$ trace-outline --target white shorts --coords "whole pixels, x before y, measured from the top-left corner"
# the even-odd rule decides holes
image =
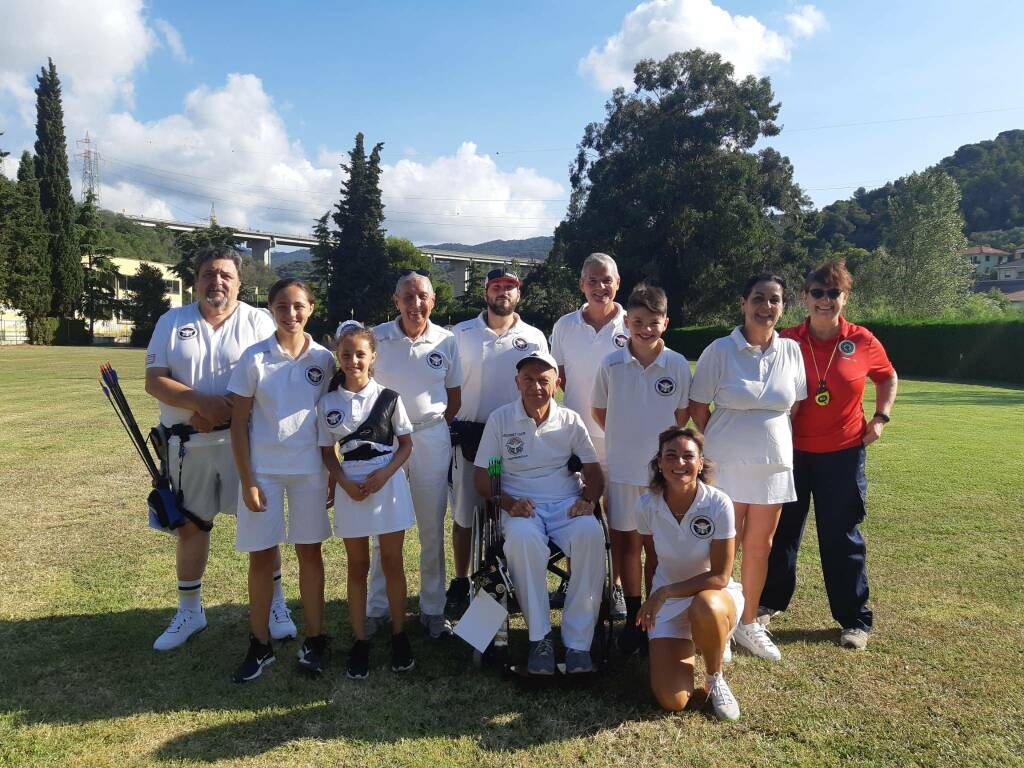
[[[185,508],[204,521],[211,522],[218,513],[234,514],[239,501],[239,481],[228,432],[224,430],[220,432],[222,439],[208,442],[212,437],[206,434],[204,444],[196,444],[195,439],[185,442],[185,454],[181,462],[181,489]],[[178,491],[180,439],[172,436],[168,442],[169,471],[172,487]]]
[[[475,508],[483,508],[484,501],[475,491],[473,479],[475,467],[474,463],[463,456],[459,447],[454,447],[453,452],[452,478],[453,482],[452,497],[452,517],[456,524],[463,528],[472,528]]]
[[[639,486],[609,481],[606,486],[605,497],[608,524],[610,529],[618,531],[637,531],[637,503],[640,497],[650,489],[646,486]]]
[[[266,497],[266,509],[261,512],[251,512],[239,497],[237,512],[236,550],[244,552],[262,551],[286,542],[293,544],[311,544],[320,543],[331,537],[331,525],[326,507],[328,475],[325,468],[322,472],[311,474],[284,475],[256,474],[254,478]],[[285,511],[285,498],[287,497],[287,521]]]
[[[690,597],[668,599],[655,618],[655,626],[647,632],[649,640],[662,638],[685,639],[692,639],[692,629],[688,614],[688,609],[694,597]],[[730,579],[725,591],[731,596],[736,608],[736,624],[738,624],[744,607],[744,600],[741,584]]]
[[[797,496],[792,468],[781,465],[755,464],[729,464],[716,462],[713,466],[712,484],[724,492],[736,503],[778,505],[797,500]]]

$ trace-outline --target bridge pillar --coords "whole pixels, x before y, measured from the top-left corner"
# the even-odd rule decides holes
[[[269,239],[266,240],[253,238],[246,241],[248,246],[251,250],[253,259],[257,261],[261,261],[265,266],[271,266],[271,262],[273,241]]]

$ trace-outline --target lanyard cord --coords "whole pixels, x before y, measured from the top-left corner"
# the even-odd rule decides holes
[[[818,377],[819,386],[825,386],[825,379],[834,359],[834,356],[842,339],[838,341],[833,349],[826,367],[824,376],[819,373],[819,371],[816,360],[816,354],[811,340],[809,337],[807,341],[811,353],[812,359],[815,369],[817,379]]]

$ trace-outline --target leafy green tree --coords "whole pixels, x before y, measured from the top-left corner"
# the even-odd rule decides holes
[[[39,182],[41,204],[49,234],[49,248],[52,287],[51,310],[55,316],[69,317],[80,307],[84,283],[84,277],[75,230],[75,205],[71,190],[64,126],[60,81],[51,58],[37,79],[37,114],[35,151],[36,175]]]
[[[177,252],[177,262],[171,269],[182,281],[182,285],[188,287],[190,295],[195,282],[194,263],[194,257],[201,248],[208,246],[237,246],[239,239],[235,234],[235,230],[229,227],[220,227],[212,216],[209,227],[179,233],[175,238],[175,248]]]
[[[586,127],[570,177],[572,193],[568,215],[555,231],[556,245],[563,249],[568,266],[576,271],[590,252],[601,251],[615,255],[626,293],[641,279],[651,279],[666,289],[673,321],[687,323],[717,318],[732,310],[741,284],[751,274],[797,256],[787,245],[787,230],[804,228],[808,201],[793,181],[790,160],[771,148],[752,151],[758,140],[781,132],[775,122],[779,109],[768,78],[735,80],[733,66],[718,55],[697,49],[671,55],[662,61],[644,60],[636,65],[633,92],[616,89],[606,105],[606,120]]]
[[[482,264],[473,260],[465,270],[464,287],[464,293],[453,301],[455,311],[461,316],[468,317],[478,314],[486,308],[486,291],[485,280],[488,269]]]
[[[389,236],[386,240],[386,250],[389,266],[391,293],[403,270],[408,269],[428,271],[435,293],[435,304],[432,313],[433,322],[445,325],[453,310],[453,292],[447,273],[436,268],[425,254],[408,239]],[[392,305],[388,311],[393,315],[395,310]]]
[[[242,287],[240,291],[240,299],[254,304],[261,303],[266,303],[268,297],[269,289],[280,277],[272,268],[253,258],[247,256],[242,259],[240,279]]]
[[[380,322],[388,317],[393,284],[387,285],[390,274],[385,238],[383,206],[379,184],[383,143],[375,144],[368,157],[365,152],[363,133],[357,133],[353,149],[349,153],[349,163],[341,165],[349,177],[342,183],[340,200],[335,206],[332,218],[337,228],[333,235],[334,246],[329,256],[328,317],[331,324],[352,317],[369,324]]]
[[[121,303],[116,296],[116,288],[119,271],[111,259],[115,249],[100,244],[100,229],[98,211],[96,206],[94,193],[90,190],[79,208],[76,222],[78,239],[82,257],[85,262],[82,312],[88,323],[88,335],[91,342],[94,336],[94,327],[96,319],[109,320],[121,311]]]
[[[885,236],[885,247],[881,260],[887,278],[888,294],[894,307],[913,314],[932,315],[963,305],[970,292],[973,281],[973,267],[965,255],[966,239],[963,233],[964,221],[959,209],[960,192],[955,180],[943,171],[931,170],[907,177],[904,189],[890,200],[890,223]]]
[[[36,332],[36,327],[46,323],[51,304],[51,276],[48,247],[49,236],[40,203],[39,183],[35,177],[35,163],[30,152],[24,151],[19,165],[16,191],[4,222],[8,276],[5,299],[25,318],[31,340],[46,337]]]
[[[579,272],[571,269],[566,262],[564,251],[561,247],[556,247],[541,266],[533,271],[523,279],[521,312],[533,324],[550,332],[558,318],[577,309],[581,303],[579,287]]]
[[[133,324],[130,341],[132,346],[147,346],[160,316],[170,309],[170,300],[166,297],[163,273],[156,267],[143,263],[138,268],[136,275],[129,280],[130,295],[125,315]]]

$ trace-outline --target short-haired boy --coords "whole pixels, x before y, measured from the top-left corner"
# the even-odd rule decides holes
[[[668,325],[667,297],[662,289],[641,283],[633,290],[627,302],[626,322],[630,337],[627,345],[604,358],[597,372],[592,398],[593,419],[605,430],[608,480],[606,495],[614,570],[621,580],[627,608],[626,626],[619,638],[620,649],[628,655],[642,647],[644,635],[636,626],[636,616],[641,604],[643,538],[637,533],[636,502],[649,489],[649,461],[657,454],[658,433],[672,425],[685,426],[688,420],[690,369],[685,357],[667,348],[661,338]],[[646,552],[648,590],[656,559],[653,550]]]

